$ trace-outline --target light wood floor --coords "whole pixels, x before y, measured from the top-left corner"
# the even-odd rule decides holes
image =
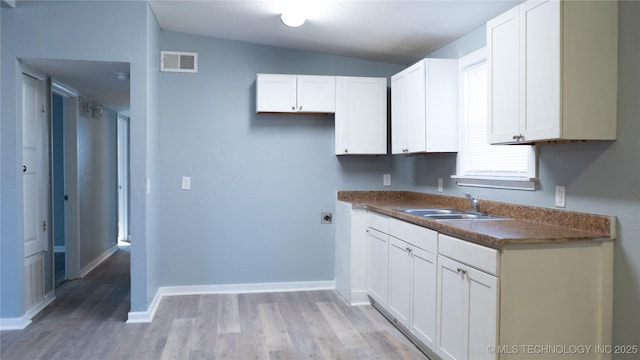
[[[43,359],[273,359],[427,359],[424,355],[371,306],[351,307],[333,291],[313,291],[278,293],[177,296],[164,298],[151,324],[125,324],[130,302],[129,293],[129,252],[120,250],[85,278],[65,283],[56,290],[57,299],[33,319],[33,323],[25,330],[0,332],[0,360]]]

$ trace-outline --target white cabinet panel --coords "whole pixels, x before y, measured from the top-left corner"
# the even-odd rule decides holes
[[[369,228],[367,234],[367,292],[371,297],[375,301],[382,307],[386,309],[388,304],[389,258],[389,236],[376,230]]]
[[[409,322],[411,332],[423,343],[429,348],[433,349],[435,339],[436,325],[436,281],[437,277],[436,254],[432,253],[416,248],[412,250],[412,282],[411,286],[412,290],[411,301],[412,305],[411,318]]]
[[[392,76],[392,153],[397,154],[404,153],[443,152],[457,152],[457,129],[458,125],[457,112],[458,105],[457,96],[457,59],[424,59],[399,73]]]
[[[335,122],[336,126],[335,149],[335,154],[339,155],[354,154],[387,154],[387,78],[351,77],[338,76],[336,80],[336,109]]]
[[[487,23],[487,48],[488,78],[493,80],[489,81],[488,95],[488,114],[489,118],[488,135],[490,143],[496,143],[513,141],[513,136],[519,132],[519,122],[516,120],[521,118],[520,109],[521,97],[520,84],[520,61],[519,8],[515,7]]]
[[[408,328],[409,324],[411,297],[411,249],[407,243],[390,236],[389,259],[389,297],[388,310],[392,316],[404,326]]]
[[[335,76],[298,75],[278,74],[257,74],[256,87],[256,112],[263,112],[288,113],[331,113],[335,112]]]
[[[616,136],[617,110],[617,1],[539,1],[526,2],[487,22],[487,33],[489,89],[489,142],[494,143],[530,143],[563,140],[614,140]]]
[[[496,355],[488,351],[489,346],[497,346],[497,324],[498,282],[496,277],[482,272],[443,256],[438,256],[438,289],[437,322],[438,330],[436,352],[444,359],[475,359],[495,359]]]
[[[257,74],[256,87],[256,112],[295,112],[297,103],[297,79],[296,75],[269,74]]]
[[[297,100],[298,105],[297,112],[335,113],[335,102],[336,98],[335,87],[335,76],[323,76],[297,75]]]

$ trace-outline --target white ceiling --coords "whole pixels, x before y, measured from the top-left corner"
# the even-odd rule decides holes
[[[27,59],[21,59],[23,63],[41,74],[47,76],[85,97],[97,102],[102,106],[121,113],[128,114],[130,101],[130,81],[117,79],[117,73],[129,73],[130,69],[129,63],[117,62],[85,61],[38,59]]]
[[[281,23],[279,16],[286,1],[223,0],[149,0],[150,5],[162,29],[205,36],[337,55],[407,65],[484,24],[489,19],[522,2],[522,0],[398,0],[394,1],[374,0],[345,1],[331,0],[292,0],[297,4],[304,4],[308,19],[300,28],[288,28]],[[127,113],[129,106],[129,81],[118,80],[114,74],[121,72],[129,72],[129,63],[120,63],[59,60],[21,59],[28,65],[112,110]]]
[[[303,4],[308,19],[300,28],[289,28],[282,24],[279,17],[288,1],[224,0],[205,1],[201,0],[149,0],[150,5],[162,29],[199,35],[359,58],[391,63],[408,64],[418,60],[431,52],[481,26],[489,19],[522,2],[522,0],[401,0],[389,1],[371,0],[349,1],[327,0],[296,0],[295,4]]]

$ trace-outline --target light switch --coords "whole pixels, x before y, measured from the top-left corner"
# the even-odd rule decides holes
[[[191,178],[189,177],[183,176],[182,179],[182,184],[181,188],[184,190],[190,190],[191,186]]]

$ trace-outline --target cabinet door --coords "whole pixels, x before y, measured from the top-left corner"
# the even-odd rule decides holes
[[[407,108],[408,104],[407,99],[407,74],[405,70],[391,77],[391,145],[393,154],[401,154],[406,152],[407,146]]]
[[[388,274],[389,268],[388,264],[389,244],[389,236],[373,229],[368,229],[367,234],[367,293],[381,306],[386,309],[388,302]]]
[[[514,136],[519,134],[519,120],[522,116],[521,111],[521,84],[519,7],[516,7],[487,22],[487,73],[489,81],[488,96],[488,138],[490,143],[498,143],[515,142]]]
[[[389,259],[389,296],[388,309],[390,314],[405,327],[409,325],[411,285],[411,247],[405,242],[390,236]]]
[[[436,282],[437,276],[436,255],[418,248],[413,247],[411,256],[412,270],[412,290],[411,294],[412,300],[410,324],[410,331],[422,342],[431,349],[434,349],[436,326]]]
[[[297,75],[297,112],[335,113],[335,76],[321,76]]]
[[[526,141],[554,139],[561,138],[560,129],[561,98],[560,67],[561,58],[560,49],[560,11],[561,1],[546,1],[544,2],[526,2],[520,6],[520,21],[521,37],[520,42],[523,47],[521,51],[521,63],[524,67],[524,115],[521,119],[520,129]]]
[[[489,352],[488,347],[497,345],[498,281],[496,277],[480,271],[443,256],[438,256],[437,332],[436,351],[442,359],[496,359],[496,355]]]
[[[257,74],[256,87],[256,112],[277,112],[281,113],[292,112],[296,112],[297,83],[297,79],[296,75],[269,74]]]
[[[435,352],[443,359],[453,360],[456,359],[466,359],[466,342],[465,307],[467,303],[467,291],[464,280],[460,271],[461,264],[457,262],[442,256],[438,256],[437,291],[437,330]]]
[[[472,268],[462,267],[466,272],[465,277],[466,286],[468,287],[467,321],[468,327],[467,333],[468,343],[468,359],[496,359],[496,355],[488,352],[488,346],[497,346],[498,296],[498,281],[496,277]]]
[[[349,77],[336,77],[336,111],[335,120],[336,126],[335,153],[339,155],[348,154],[387,154],[387,78]]]
[[[407,124],[406,147],[409,153],[422,152],[426,151],[426,64],[424,60],[415,64],[407,69],[407,91],[406,95],[408,99],[407,104]]]

